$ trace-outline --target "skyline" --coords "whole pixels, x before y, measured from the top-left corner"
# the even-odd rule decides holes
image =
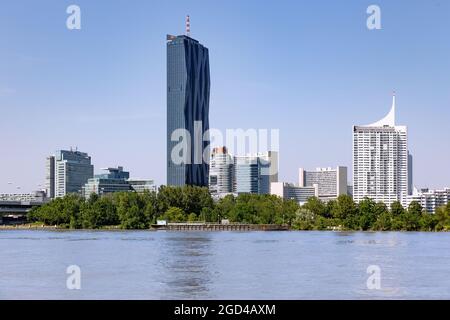
[[[65,28],[65,9],[69,3],[55,4],[45,0],[41,5],[8,3],[0,15],[0,35],[6,39],[5,50],[0,52],[0,103],[3,115],[0,120],[3,136],[2,146],[8,156],[2,158],[0,176],[0,192],[17,192],[15,186],[21,185],[21,192],[31,192],[44,182],[46,156],[58,149],[67,149],[72,146],[91,155],[96,168],[123,165],[135,176],[152,179],[158,184],[164,183],[165,151],[165,35],[169,33],[184,34],[184,16],[190,13],[192,36],[210,49],[211,80],[210,124],[212,128],[280,128],[280,181],[295,182],[298,168],[347,166],[351,170],[351,127],[381,119],[389,110],[390,92],[395,89],[397,93],[397,117],[409,130],[409,147],[414,158],[414,184],[420,187],[441,188],[450,185],[450,152],[439,148],[445,146],[450,137],[445,121],[450,115],[448,108],[450,96],[444,85],[450,83],[449,62],[444,58],[450,54],[450,45],[439,38],[446,31],[444,10],[450,7],[448,3],[416,4],[402,5],[379,1],[382,12],[382,30],[369,31],[365,26],[367,1],[352,2],[342,9],[335,3],[320,9],[320,4],[289,4],[281,10],[273,2],[255,13],[250,10],[256,2],[238,4],[241,11],[234,16],[234,23],[223,21],[236,4],[213,4],[214,10],[205,2],[154,5],[141,2],[122,6],[118,3],[95,3],[76,1],[82,11],[82,30],[70,31]],[[422,11],[423,23],[411,23],[412,17]],[[113,28],[118,17],[124,18],[119,27]],[[69,121],[73,125],[72,132],[65,132]],[[300,147],[291,148],[292,140]],[[329,130],[316,130],[318,125]],[[338,118],[333,112],[339,107]]]

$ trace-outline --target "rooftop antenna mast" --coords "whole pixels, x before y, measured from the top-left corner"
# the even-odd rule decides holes
[[[186,34],[189,38],[190,36],[190,17],[188,14],[186,17]]]
[[[396,91],[394,90],[393,89],[392,96],[393,102],[393,106],[395,106],[396,95]]]

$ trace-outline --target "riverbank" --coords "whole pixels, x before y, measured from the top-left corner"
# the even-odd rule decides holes
[[[207,232],[236,231],[236,232],[243,231],[295,231],[318,232],[347,232],[352,233],[356,232],[371,233],[375,233],[379,232],[384,233],[396,232],[409,233],[419,232],[432,233],[448,233],[450,230],[431,230],[419,231],[397,230],[354,230],[339,228],[331,228],[319,230],[313,230],[295,229],[284,226],[255,225],[243,224],[232,224],[228,225],[212,224],[205,224],[204,226],[196,224],[178,224],[170,227],[141,229],[124,229],[119,226],[113,226],[98,228],[90,228],[74,229],[58,226],[54,226],[30,224],[26,224],[24,225],[0,225],[0,231],[23,231],[27,230],[34,231],[86,231],[90,232],[97,231],[115,231],[119,232],[136,231],[188,231],[203,231]]]
[[[61,229],[56,226],[48,226],[41,224],[43,225],[29,224],[18,224],[14,225],[0,225],[0,230],[52,230]]]
[[[70,231],[149,231],[165,230],[172,231],[286,231],[290,230],[290,227],[285,225],[267,224],[243,224],[235,223],[231,224],[197,223],[170,223],[165,226],[159,227],[151,227],[147,229],[124,229],[119,226],[104,226],[100,228],[94,228],[72,229],[62,226],[50,226],[43,224],[32,223],[34,224],[0,225],[0,230],[47,230]]]

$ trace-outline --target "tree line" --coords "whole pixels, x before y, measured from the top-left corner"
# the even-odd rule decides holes
[[[394,202],[389,209],[382,203],[377,203],[368,198],[356,204],[349,195],[341,195],[335,200],[324,202],[312,196],[302,207],[294,200],[281,198],[274,195],[242,194],[237,196],[229,195],[217,201],[213,200],[207,188],[188,186],[181,187],[161,186],[157,192],[120,192],[99,196],[93,193],[87,200],[75,194],[55,199],[40,207],[33,208],[28,215],[28,221],[75,229],[93,229],[114,226],[126,229],[147,229],[158,220],[166,220],[170,222],[204,222],[217,223],[226,218],[231,222],[254,224],[285,224],[296,230],[328,230],[332,229],[351,230],[373,230],[438,231],[450,229],[450,204],[437,210],[436,214],[430,214],[424,211],[418,202],[413,201],[406,210],[399,202]]]
[[[443,231],[450,230],[450,203],[443,207],[437,209],[435,214],[431,214],[425,211],[418,201],[413,201],[406,210],[399,201],[393,202],[389,209],[383,202],[376,202],[371,199],[366,198],[357,205],[350,196],[342,195],[336,199],[325,203],[314,197],[309,199],[297,212],[294,222],[294,228],[302,230],[322,230],[338,228],[343,230],[400,231]]]

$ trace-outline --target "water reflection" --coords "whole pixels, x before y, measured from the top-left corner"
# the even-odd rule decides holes
[[[167,232],[165,237],[161,237],[163,241],[159,251],[160,256],[159,261],[163,271],[163,275],[161,281],[165,286],[162,293],[162,298],[175,299],[193,299],[208,296],[210,282],[212,276],[211,271],[213,263],[212,259],[213,251],[211,233],[203,232],[200,233],[190,232],[177,233]]]

